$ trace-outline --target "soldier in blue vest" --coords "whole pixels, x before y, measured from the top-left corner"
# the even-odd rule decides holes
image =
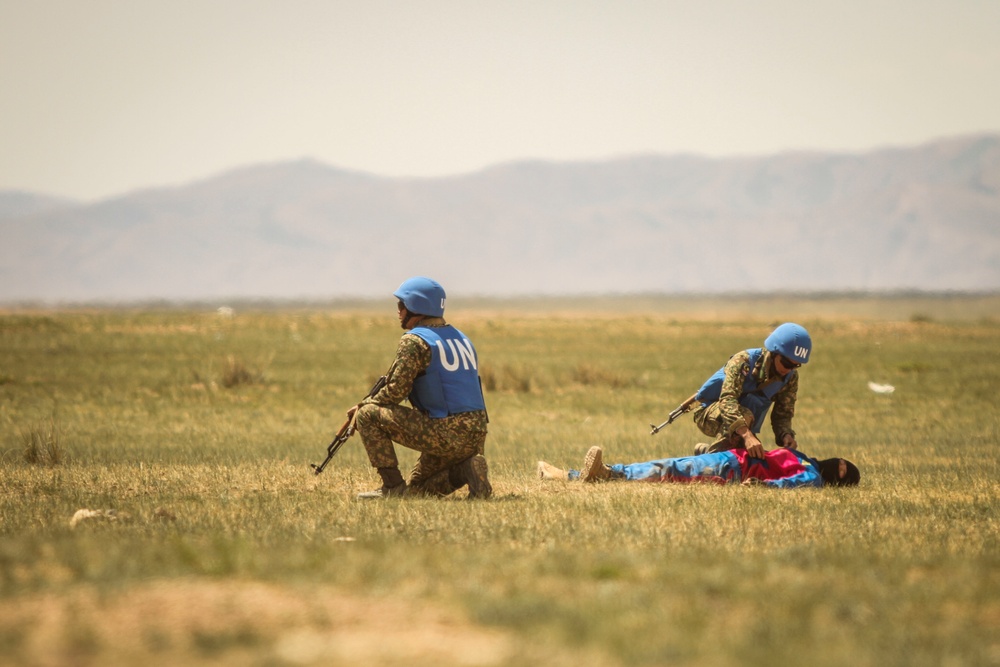
[[[376,498],[420,494],[445,495],[468,484],[470,497],[487,498],[492,495],[487,463],[483,455],[488,421],[478,370],[478,357],[469,337],[443,320],[446,294],[440,283],[425,277],[414,277],[403,282],[395,292],[400,324],[405,332],[399,342],[395,358],[387,373],[385,387],[349,411],[349,417],[356,412],[356,425],[372,466],[377,469],[383,485],[374,491],[360,494],[358,498]],[[401,474],[393,442],[417,451],[420,455],[407,483]],[[407,398],[412,408],[401,404]]]
[[[746,448],[751,457],[762,458],[765,450],[758,436],[765,417],[772,406],[770,422],[777,446],[792,449],[798,447],[792,423],[798,390],[798,369],[809,360],[812,348],[811,338],[805,328],[795,323],[785,323],[776,328],[766,339],[763,347],[741,351],[732,356],[727,363],[707,380],[695,396],[700,406],[693,411],[693,418],[702,433],[717,438],[712,444],[700,443],[695,449],[695,454]]]

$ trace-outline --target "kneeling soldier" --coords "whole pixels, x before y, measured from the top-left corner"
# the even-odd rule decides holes
[[[426,277],[415,277],[405,281],[393,294],[398,300],[399,323],[406,332],[401,338],[384,387],[349,411],[349,417],[357,410],[357,428],[371,463],[381,477],[382,486],[374,491],[360,494],[358,498],[382,498],[418,494],[446,495],[467,484],[470,497],[489,498],[492,494],[484,452],[488,419],[478,371],[478,357],[469,337],[443,320],[446,293],[440,284]],[[421,454],[406,484],[401,474],[393,442],[417,451]],[[401,405],[406,398],[413,407]]]

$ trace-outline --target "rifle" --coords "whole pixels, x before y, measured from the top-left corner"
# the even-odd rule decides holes
[[[326,458],[320,465],[310,464],[316,475],[322,473],[325,468],[343,445],[355,432],[356,410],[344,423],[337,433],[334,439],[327,448],[327,454]],[[381,376],[372,387],[365,398],[371,398],[386,385],[386,376]]]
[[[690,410],[692,405],[697,401],[697,393],[691,396],[671,412],[670,412],[667,420],[659,425],[650,424],[651,430],[651,435],[654,435],[671,423],[677,418]]]

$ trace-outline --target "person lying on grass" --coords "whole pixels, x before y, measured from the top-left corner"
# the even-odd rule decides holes
[[[604,465],[602,448],[595,446],[588,450],[581,470],[563,470],[543,461],[538,461],[538,477],[543,480],[578,480],[586,482],[625,481],[665,482],[680,483],[705,482],[721,484],[762,484],[778,488],[837,486],[856,486],[860,480],[859,469],[851,462],[842,458],[816,460],[797,450],[780,448],[765,452],[762,459],[751,457],[746,449],[740,449],[676,458],[668,458],[639,463]]]

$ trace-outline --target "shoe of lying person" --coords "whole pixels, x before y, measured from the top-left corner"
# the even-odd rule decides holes
[[[538,478],[544,481],[569,481],[569,475],[568,471],[559,468],[544,461],[538,461],[537,470]]]
[[[589,449],[585,457],[583,467],[580,473],[581,480],[585,482],[600,482],[612,479],[612,473],[610,468],[603,463],[603,454],[602,449],[598,446],[594,446]]]

